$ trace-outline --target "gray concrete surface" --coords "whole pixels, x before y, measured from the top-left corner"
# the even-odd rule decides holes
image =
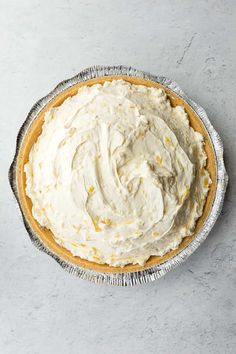
[[[235,301],[236,279],[235,265],[236,257],[236,217],[236,126],[235,122],[236,56],[236,4],[235,0],[195,1],[180,0],[166,1],[76,1],[36,0],[6,1],[0,0],[0,150],[1,154],[0,197],[0,353],[35,354],[68,354],[124,354],[160,353],[164,354],[235,353],[236,339],[236,305]],[[16,134],[27,113],[35,101],[47,93],[60,81],[75,74],[82,69],[95,64],[127,64],[153,73],[166,75],[176,80],[190,96],[205,108],[224,141],[226,165],[230,176],[230,182],[222,215],[206,241],[185,263],[156,282],[134,288],[120,288],[108,286],[99,286],[76,278],[63,271],[55,261],[33,247],[24,228],[7,180],[7,171],[14,152]]]

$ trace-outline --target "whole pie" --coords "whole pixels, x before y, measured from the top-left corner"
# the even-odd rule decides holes
[[[32,215],[42,227],[50,230],[56,242],[75,256],[97,263],[121,267],[130,264],[144,265],[151,256],[163,256],[168,252],[177,248],[185,237],[193,234],[197,220],[201,217],[211,181],[206,165],[207,156],[205,152],[203,136],[190,126],[188,116],[183,106],[179,105],[173,108],[166,93],[162,88],[150,87],[134,84],[121,79],[79,88],[77,94],[68,98],[61,104],[46,111],[41,132],[30,150],[28,161],[24,167],[26,178],[26,192],[32,203]]]

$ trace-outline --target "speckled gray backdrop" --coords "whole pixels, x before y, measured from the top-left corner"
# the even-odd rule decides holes
[[[4,354],[14,353],[21,354],[78,354],[140,354],[144,353],[179,354],[201,354],[234,353],[236,344],[236,271],[236,212],[236,126],[235,122],[236,54],[236,2],[232,0],[189,1],[185,0],[153,1],[114,1],[108,0],[92,1],[60,0],[40,1],[36,0],[6,1],[0,0],[0,101],[0,150],[1,154],[0,183],[0,352]],[[14,152],[14,143],[17,132],[27,113],[35,101],[47,93],[60,81],[75,74],[82,69],[95,64],[113,65],[125,64],[157,74],[162,74],[175,79],[190,96],[205,108],[212,122],[224,140],[226,160],[230,181],[223,212],[216,225],[202,246],[185,263],[156,282],[133,288],[122,288],[96,285],[76,278],[63,271],[54,260],[39,251],[32,246],[22,224],[16,204],[7,182],[7,171]]]

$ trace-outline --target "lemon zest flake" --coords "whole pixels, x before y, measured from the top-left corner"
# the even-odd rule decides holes
[[[208,187],[209,185],[209,179],[206,177],[204,180],[204,187]]]
[[[98,232],[102,231],[102,230],[99,226],[96,220],[94,219],[96,218],[91,217],[92,222],[94,226],[95,231]]]
[[[90,185],[88,189],[88,193],[91,194],[93,193],[95,189],[94,186]]]
[[[172,142],[170,137],[166,136],[165,138],[165,142],[168,144],[171,144]]]
[[[155,158],[155,162],[156,161],[158,165],[161,165],[163,160],[158,154]]]
[[[75,247],[78,247],[78,244],[74,242],[71,242],[71,245]]]
[[[180,200],[181,204],[182,204],[184,200],[185,200],[188,195],[190,191],[190,188],[188,187],[187,186],[185,191],[180,198]]]
[[[140,131],[136,132],[136,137],[144,137],[146,132],[144,131]]]
[[[95,255],[96,253],[97,255],[97,248],[93,246],[94,247],[91,247]]]
[[[104,225],[111,226],[112,224],[112,223],[111,219],[107,218],[102,220],[101,219],[101,223],[106,224]]]
[[[133,187],[132,181],[131,183],[130,181],[127,187],[128,191],[131,192]]]

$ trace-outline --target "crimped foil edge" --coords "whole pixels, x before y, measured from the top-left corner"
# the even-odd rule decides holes
[[[131,67],[121,66],[94,66],[83,70],[72,78],[65,80],[60,83],[47,95],[38,101],[31,109],[17,136],[15,155],[9,170],[9,181],[19,206],[24,224],[32,242],[37,248],[54,258],[60,265],[64,269],[70,273],[75,275],[82,279],[86,279],[98,284],[104,283],[113,285],[124,286],[132,286],[153,281],[163,276],[169,271],[185,261],[200,245],[206,238],[220,214],[228,181],[228,176],[225,169],[223,157],[223,144],[219,135],[213,127],[204,109],[187,96],[176,82],[163,76],[155,76],[143,71],[138,70]],[[16,168],[17,158],[20,146],[28,129],[32,122],[46,105],[50,101],[60,93],[77,83],[104,76],[113,76],[118,75],[134,76],[160,83],[170,89],[187,102],[197,114],[202,121],[210,137],[215,151],[217,168],[217,185],[215,199],[210,213],[203,226],[189,245],[172,258],[163,263],[141,271],[122,273],[105,273],[92,271],[66,261],[53,252],[44,245],[37,235],[31,228],[21,209],[19,201],[16,177]]]

